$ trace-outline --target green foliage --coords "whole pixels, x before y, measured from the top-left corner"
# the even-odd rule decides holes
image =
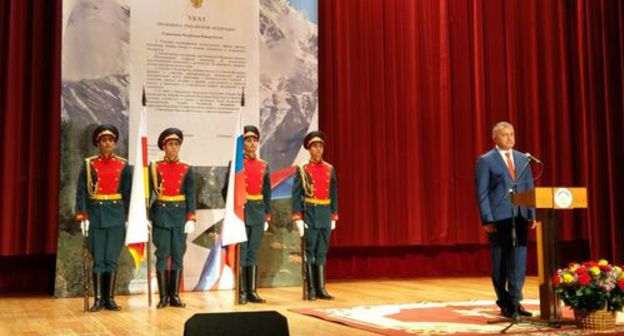
[[[556,289],[556,291],[565,304],[575,309],[594,310],[600,310],[604,308],[608,298],[608,295],[604,289],[593,286],[589,286],[587,287],[578,288],[570,287],[560,287]]]

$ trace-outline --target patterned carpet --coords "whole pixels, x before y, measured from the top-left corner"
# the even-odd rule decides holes
[[[487,322],[501,318],[498,308],[492,301],[465,301],[467,302],[421,303],[363,306],[336,308],[291,309],[291,311],[346,325],[355,328],[389,336],[420,335],[497,335],[510,323],[491,324]],[[579,329],[574,325],[567,323],[558,328],[552,328],[524,323],[509,328],[508,334],[539,335],[586,335],[591,334]],[[522,303],[526,309],[533,312],[535,316],[539,315],[539,302],[535,300],[526,300]],[[616,335],[624,335],[624,314],[619,313],[618,318],[618,327]],[[572,322],[573,314],[571,310],[564,308],[564,318]]]

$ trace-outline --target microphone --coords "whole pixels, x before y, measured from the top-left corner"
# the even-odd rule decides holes
[[[539,164],[543,164],[540,160],[536,158],[529,153],[525,153],[525,155],[531,162],[531,160],[534,161]]]

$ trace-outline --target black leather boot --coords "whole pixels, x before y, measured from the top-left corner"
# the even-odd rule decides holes
[[[317,297],[320,299],[328,300],[332,300],[335,298],[332,296],[326,291],[325,286],[325,265],[316,265],[317,285]]]
[[[305,265],[306,269],[306,273],[308,285],[308,290],[307,297],[308,295],[308,300],[313,301],[317,300],[316,290],[316,286],[314,272],[314,268],[312,264],[307,264]]]
[[[93,280],[94,300],[93,306],[88,310],[91,312],[98,312],[104,308],[103,287],[103,273],[92,273]]]
[[[169,302],[172,307],[185,307],[185,304],[181,302],[179,295],[179,289],[181,278],[182,270],[170,270],[170,279],[169,288],[170,298]]]
[[[248,302],[247,285],[247,270],[245,266],[241,266],[239,269],[239,286],[238,291],[239,289],[238,303],[241,304],[245,304]]]
[[[247,294],[249,302],[256,303],[264,303],[267,301],[260,297],[256,291],[257,273],[257,265],[247,266],[248,292]]]
[[[116,282],[116,272],[106,272],[104,274],[105,296],[104,294],[105,309],[113,311],[118,311],[122,308],[115,302],[114,297],[115,288]]]
[[[159,294],[160,299],[157,305],[157,309],[161,309],[169,306],[168,283],[168,271],[157,271],[157,278]]]

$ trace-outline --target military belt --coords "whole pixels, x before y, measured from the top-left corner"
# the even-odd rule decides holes
[[[92,200],[100,200],[98,201],[107,200],[120,200],[122,199],[122,195],[117,193],[118,194],[93,194],[88,197]]]
[[[185,195],[177,195],[171,196],[159,195],[157,198],[158,201],[165,202],[178,202],[185,201],[186,199]]]
[[[330,199],[325,199],[309,198],[305,198],[305,202],[307,203],[319,205],[328,205],[332,202],[331,201]]]
[[[247,200],[252,201],[262,201],[263,199],[263,195],[261,194],[247,194]]]

